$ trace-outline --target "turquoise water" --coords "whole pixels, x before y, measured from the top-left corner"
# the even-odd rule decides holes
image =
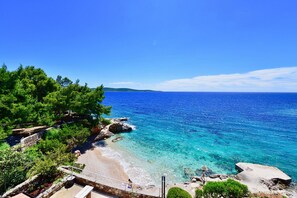
[[[160,180],[161,175],[166,174],[169,182],[179,182],[188,180],[183,171],[187,168],[193,173],[204,165],[208,166],[214,173],[235,173],[234,165],[238,162],[250,162],[276,166],[288,174],[296,181],[297,175],[297,94],[229,93],[177,93],[155,92],[106,92],[105,104],[113,106],[111,117],[130,117],[129,123],[135,125],[137,129],[130,133],[123,134],[124,140],[118,142],[117,147],[124,152],[130,153],[129,161],[135,166],[143,168],[156,183]]]

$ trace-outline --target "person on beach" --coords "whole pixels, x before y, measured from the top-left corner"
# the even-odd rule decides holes
[[[133,183],[130,178],[128,179],[129,185],[128,183],[128,188],[132,188],[132,183]]]

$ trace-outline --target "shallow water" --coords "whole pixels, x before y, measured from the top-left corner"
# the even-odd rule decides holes
[[[192,175],[198,169],[205,165],[216,173],[235,173],[234,165],[238,162],[250,162],[276,166],[288,174],[296,181],[297,177],[297,94],[253,93],[184,93],[150,92],[106,92],[105,105],[112,105],[112,117],[130,117],[129,123],[135,125],[137,129],[130,133],[121,134],[125,139],[116,143],[117,150],[120,155],[119,160],[127,157],[129,165],[123,164],[130,167],[130,174],[139,176],[142,168],[146,179],[149,184],[151,179],[158,184],[162,175],[166,174],[168,183],[184,181],[188,179],[183,172],[186,167]]]

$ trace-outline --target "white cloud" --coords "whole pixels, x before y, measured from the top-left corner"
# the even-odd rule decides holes
[[[179,79],[166,81],[155,85],[154,89],[166,91],[223,91],[246,92],[297,92],[297,67],[282,67],[284,68],[279,68],[259,70],[253,71],[246,73],[225,74],[217,75],[199,76],[191,78]]]

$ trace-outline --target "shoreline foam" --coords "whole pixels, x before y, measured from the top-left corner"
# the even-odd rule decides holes
[[[135,166],[134,160],[128,160],[134,157],[128,154],[130,153],[120,150],[113,142],[112,144],[111,139],[106,139],[108,140],[104,140],[105,142],[104,146],[101,146],[101,144],[96,144],[95,142],[96,149],[97,147],[100,151],[102,156],[112,160],[116,162],[120,165],[127,176],[136,184],[142,186],[156,185],[155,183],[149,174],[146,170],[136,165]]]
[[[111,178],[111,180],[115,180],[123,182],[127,182],[129,177],[128,176],[122,168],[122,167],[118,162],[107,157],[103,156],[99,148],[95,147],[92,149],[88,150],[79,157],[77,161],[79,163],[85,164],[85,168],[83,169],[83,173],[87,175],[89,175],[96,178],[96,179],[107,178]]]

